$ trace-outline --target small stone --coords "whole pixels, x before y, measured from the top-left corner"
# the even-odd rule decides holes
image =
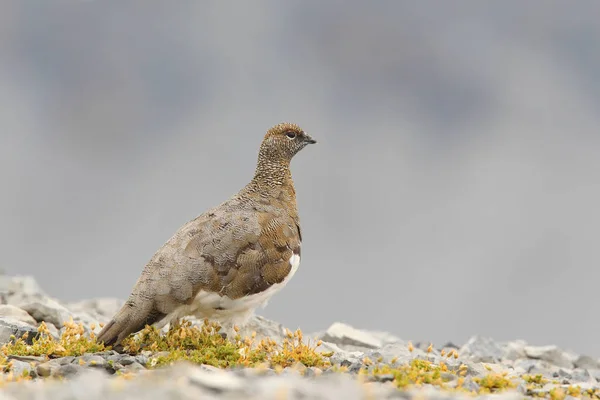
[[[53,362],[60,366],[70,364],[74,362],[75,361],[75,357],[73,356],[66,356],[64,357],[58,358],[51,361],[52,362]]]
[[[516,390],[519,393],[524,395],[528,393],[528,384],[522,382],[517,385]]]
[[[353,373],[358,373],[358,372],[363,366],[362,360],[358,359],[344,359],[340,364],[340,366],[348,368],[348,372]]]
[[[579,368],[577,368],[573,370],[571,375],[571,379],[576,382],[588,382],[593,379],[595,382],[595,378],[592,377],[588,370]]]
[[[51,375],[52,373],[53,365],[49,362],[48,362],[37,365],[36,370],[37,374],[41,377],[47,377]]]
[[[465,345],[463,345],[459,351],[459,355],[468,357],[475,362],[485,362],[492,363],[500,361],[504,352],[501,346],[491,338],[475,336],[469,339]]]
[[[28,375],[34,370],[30,363],[14,359],[11,361],[12,365],[11,370],[15,376],[23,376],[26,371],[27,376]]]
[[[424,358],[426,353],[419,349],[415,349],[411,352],[406,344],[401,342],[386,345],[376,351],[377,355],[382,357],[382,358],[385,363],[389,363],[393,360],[395,360],[397,364],[405,364],[409,363],[412,359],[417,357]],[[373,357],[373,353],[367,353],[366,356],[373,359],[378,357]]]
[[[463,382],[462,387],[467,390],[473,392],[478,392],[480,387],[476,382],[474,382],[472,377],[468,376],[467,376]]]
[[[525,347],[527,344],[525,341],[519,340],[511,342],[505,344],[504,348],[504,352],[503,359],[515,361],[514,360],[526,358]]]
[[[28,324],[22,322],[18,320],[11,318],[0,318],[0,343],[7,343],[11,341],[11,336],[13,336],[17,339],[21,338],[26,332],[29,335],[25,341],[29,344],[33,344],[33,339],[38,337],[39,335],[36,328]]]
[[[232,373],[220,370],[209,372],[207,370],[196,367],[197,368],[190,368],[187,374],[187,378],[191,384],[200,386],[216,392],[220,392],[241,391],[244,387],[244,380]]]
[[[305,376],[311,378],[309,377],[314,377],[319,376],[323,374],[323,372],[320,368],[314,367],[310,367],[305,370]]]
[[[242,338],[249,337],[255,332],[256,336],[255,340],[259,341],[266,338],[274,340],[280,344],[286,336],[286,329],[282,324],[268,319],[258,315],[253,315],[245,325],[240,329],[239,333]],[[203,324],[203,321],[198,321],[202,324]]]
[[[524,349],[527,356],[532,359],[538,359],[547,361],[550,363],[559,367],[568,368],[573,368],[573,364],[569,359],[557,346],[553,345],[547,346],[526,346]]]
[[[46,361],[46,357],[36,356],[29,356],[13,355],[9,355],[6,357],[10,360],[17,360],[29,363],[33,362],[38,363],[40,363]]]
[[[8,304],[14,304],[14,301],[25,298],[40,298],[46,296],[46,295],[37,282],[32,276],[12,276],[0,275],[0,293],[3,293],[7,298]]]
[[[120,368],[120,372],[134,372],[145,371],[146,369],[144,366],[136,362],[132,362],[134,363],[129,364],[121,369]]]
[[[60,366],[56,369],[52,371],[52,375],[54,376],[61,377],[71,377],[77,375],[81,373],[85,370],[85,368],[77,364],[65,364],[67,365],[62,365]]]
[[[533,375],[541,375],[547,379],[552,379],[555,375],[560,369],[560,368],[547,362],[548,361],[529,359],[523,360],[517,360],[515,363],[515,367],[521,367],[526,370],[528,374]]]
[[[448,342],[442,346],[442,348],[447,349],[454,349],[458,350],[459,348],[459,346],[458,346],[452,342]]]
[[[600,369],[588,369],[588,371],[593,378],[600,382]]]
[[[567,379],[571,379],[572,378],[571,371],[562,368],[557,371],[553,373],[553,376],[559,378]]]
[[[149,359],[148,356],[142,355],[138,355],[136,356],[135,357],[135,361],[138,363],[142,365],[147,365]]]
[[[447,372],[442,372],[440,375],[443,381],[447,383],[457,381],[458,379],[457,375],[453,373]]]
[[[356,329],[344,323],[336,322],[330,326],[321,338],[324,341],[334,343],[338,345],[350,345],[374,349],[382,347],[382,340],[372,335],[368,332]]]
[[[103,357],[95,355],[85,355],[80,358],[83,362],[85,366],[97,368],[102,368],[102,369],[106,368],[107,362]],[[76,358],[75,363],[78,363]]]
[[[118,362],[122,364],[123,366],[127,366],[131,364],[136,363],[136,358],[132,356],[128,355],[121,356]]]
[[[394,380],[395,378],[393,374],[377,374],[369,376],[369,379],[376,382],[390,382]]]
[[[593,359],[594,358],[587,356],[583,355],[578,357],[574,363],[575,368],[590,369],[600,369],[600,362],[597,361],[599,360]]]

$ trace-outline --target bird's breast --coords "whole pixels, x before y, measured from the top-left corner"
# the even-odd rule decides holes
[[[200,318],[214,318],[218,320],[224,319],[253,310],[257,308],[266,306],[271,297],[281,290],[292,278],[298,270],[300,263],[300,254],[293,254],[288,261],[290,266],[289,273],[281,282],[272,284],[263,291],[234,298],[215,292],[200,290],[195,297],[192,303],[188,306],[187,315],[194,315]]]

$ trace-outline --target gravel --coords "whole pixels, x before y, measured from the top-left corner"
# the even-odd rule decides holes
[[[577,386],[582,390],[600,390],[600,361],[588,355],[574,354],[553,345],[529,344],[522,340],[499,342],[489,337],[474,336],[461,346],[449,343],[430,347],[424,342],[415,341],[414,346],[390,333],[360,329],[337,321],[322,332],[304,337],[324,341],[318,351],[334,353],[330,360],[334,367],[324,369],[297,365],[280,370],[266,369],[223,369],[183,362],[157,369],[148,369],[147,365],[158,354],[147,351],[137,355],[121,354],[114,351],[55,358],[28,356],[9,356],[10,367],[0,372],[3,388],[0,392],[0,399],[117,399],[262,399],[407,399],[418,398],[441,399],[518,399],[537,396],[548,397],[551,390],[569,390]],[[6,343],[27,333],[29,343],[37,334],[37,325],[44,321],[57,336],[63,328],[62,324],[72,318],[89,326],[109,319],[122,303],[119,299],[92,299],[66,304],[48,296],[31,277],[12,277],[0,275],[0,343]],[[398,389],[395,373],[389,369],[380,373],[362,376],[363,371],[373,371],[375,367],[390,366],[401,369],[415,360],[425,360],[444,367],[440,375],[445,381],[445,389],[425,383]],[[287,330],[281,324],[256,316],[241,334],[256,332],[258,339],[269,337],[279,342],[284,339]],[[499,393],[471,395],[465,391],[479,392],[485,385],[481,378],[494,375],[512,380],[514,387]],[[15,376],[30,376],[30,380],[11,382]],[[460,384],[462,391],[451,391]],[[203,322],[191,319],[195,325]]]

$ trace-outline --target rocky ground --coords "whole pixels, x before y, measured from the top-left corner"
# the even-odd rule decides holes
[[[0,275],[0,343],[3,343],[0,382],[0,399],[177,399],[367,399],[410,398],[454,399],[463,398],[511,398],[544,397],[558,399],[577,397],[600,398],[600,363],[598,359],[565,351],[553,346],[534,346],[521,341],[501,343],[489,338],[475,336],[462,346],[407,342],[389,333],[360,330],[341,323],[334,323],[325,331],[309,335],[293,335],[278,323],[257,316],[240,335],[249,336],[256,332],[254,342],[268,337],[278,346],[290,340],[308,344],[289,347],[283,358],[277,356],[277,350],[270,350],[274,355],[266,362],[247,367],[231,366],[223,368],[197,363],[205,359],[201,347],[191,358],[189,350],[176,353],[176,342],[165,343],[171,350],[155,346],[140,348],[121,354],[109,349],[89,352],[96,344],[89,336],[103,322],[107,322],[122,302],[116,299],[98,299],[63,304],[44,293],[33,278]],[[210,348],[209,364],[221,365],[219,359],[227,346],[220,344]],[[167,362],[169,355],[179,354],[188,361]],[[235,346],[234,359],[251,359]],[[188,330],[176,337],[182,340],[193,331]],[[61,337],[75,338],[76,342],[61,342]],[[201,321],[191,321],[197,326],[203,325]]]

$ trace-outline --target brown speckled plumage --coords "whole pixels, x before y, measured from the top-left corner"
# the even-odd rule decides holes
[[[291,271],[293,257],[300,256],[301,236],[295,191],[289,166],[292,157],[308,144],[316,142],[296,124],[282,123],[269,129],[261,144],[254,178],[239,193],[220,205],[207,211],[183,226],[157,251],[145,267],[126,303],[98,335],[98,340],[108,345],[117,345],[130,334],[138,331],[148,324],[164,325],[190,313],[200,317],[215,317],[219,320],[219,313],[227,313],[222,319],[243,315],[245,319],[254,308],[244,309],[244,299],[266,293],[274,285],[281,284]]]

